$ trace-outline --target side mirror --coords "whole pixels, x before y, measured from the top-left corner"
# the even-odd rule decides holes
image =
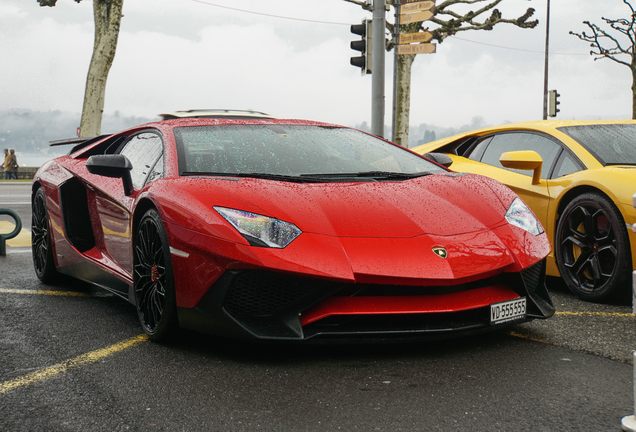
[[[123,182],[124,192],[126,195],[130,195],[133,190],[131,176],[130,172],[132,168],[132,164],[126,156],[119,154],[113,154],[111,155],[95,155],[88,158],[86,165],[88,171],[93,174],[113,178],[121,178]]]
[[[445,167],[449,167],[453,162],[451,158],[447,155],[442,153],[438,153],[432,152],[430,153],[425,153],[424,157],[436,163]]]
[[[524,170],[533,170],[533,175],[532,184],[539,184],[540,182],[543,161],[541,156],[535,151],[512,151],[503,153],[500,158],[500,162],[505,168]]]

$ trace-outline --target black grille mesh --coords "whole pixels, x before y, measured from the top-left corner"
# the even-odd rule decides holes
[[[226,310],[236,317],[242,317],[265,318],[279,315],[296,307],[319,299],[331,291],[324,282],[286,276],[273,273],[257,272],[243,272],[236,276],[226,297],[224,305]]]

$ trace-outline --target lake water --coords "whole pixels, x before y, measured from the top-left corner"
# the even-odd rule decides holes
[[[56,157],[67,153],[69,149],[67,145],[67,147],[49,148],[47,153],[28,153],[16,152],[16,155],[19,166],[24,167],[39,167],[46,162]]]

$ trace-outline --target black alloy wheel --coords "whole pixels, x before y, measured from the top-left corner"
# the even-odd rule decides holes
[[[143,329],[153,341],[164,341],[174,334],[177,328],[176,305],[169,249],[166,234],[158,214],[155,209],[150,209],[144,214],[139,223],[136,231],[134,245],[134,273],[133,277],[135,300],[139,319]]]
[[[46,207],[46,197],[43,189],[39,188],[34,195],[32,201],[32,220],[31,233],[32,255],[35,273],[40,280],[45,283],[50,283],[54,282],[59,278],[59,274],[56,269],[53,258],[48,213]]]
[[[585,193],[574,198],[565,208],[558,222],[555,245],[555,254],[560,273],[569,289],[581,299],[592,301],[602,301],[623,296],[629,293],[629,277],[631,273],[631,253],[624,219],[611,201],[601,194],[595,193]]]

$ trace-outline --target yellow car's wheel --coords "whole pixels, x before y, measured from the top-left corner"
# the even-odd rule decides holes
[[[601,194],[593,193],[585,193],[574,198],[565,208],[559,219],[555,241],[555,252],[560,273],[569,289],[580,298],[591,301],[601,301],[622,296],[629,292],[629,277],[631,273],[631,259],[626,227],[622,217],[612,202]]]

